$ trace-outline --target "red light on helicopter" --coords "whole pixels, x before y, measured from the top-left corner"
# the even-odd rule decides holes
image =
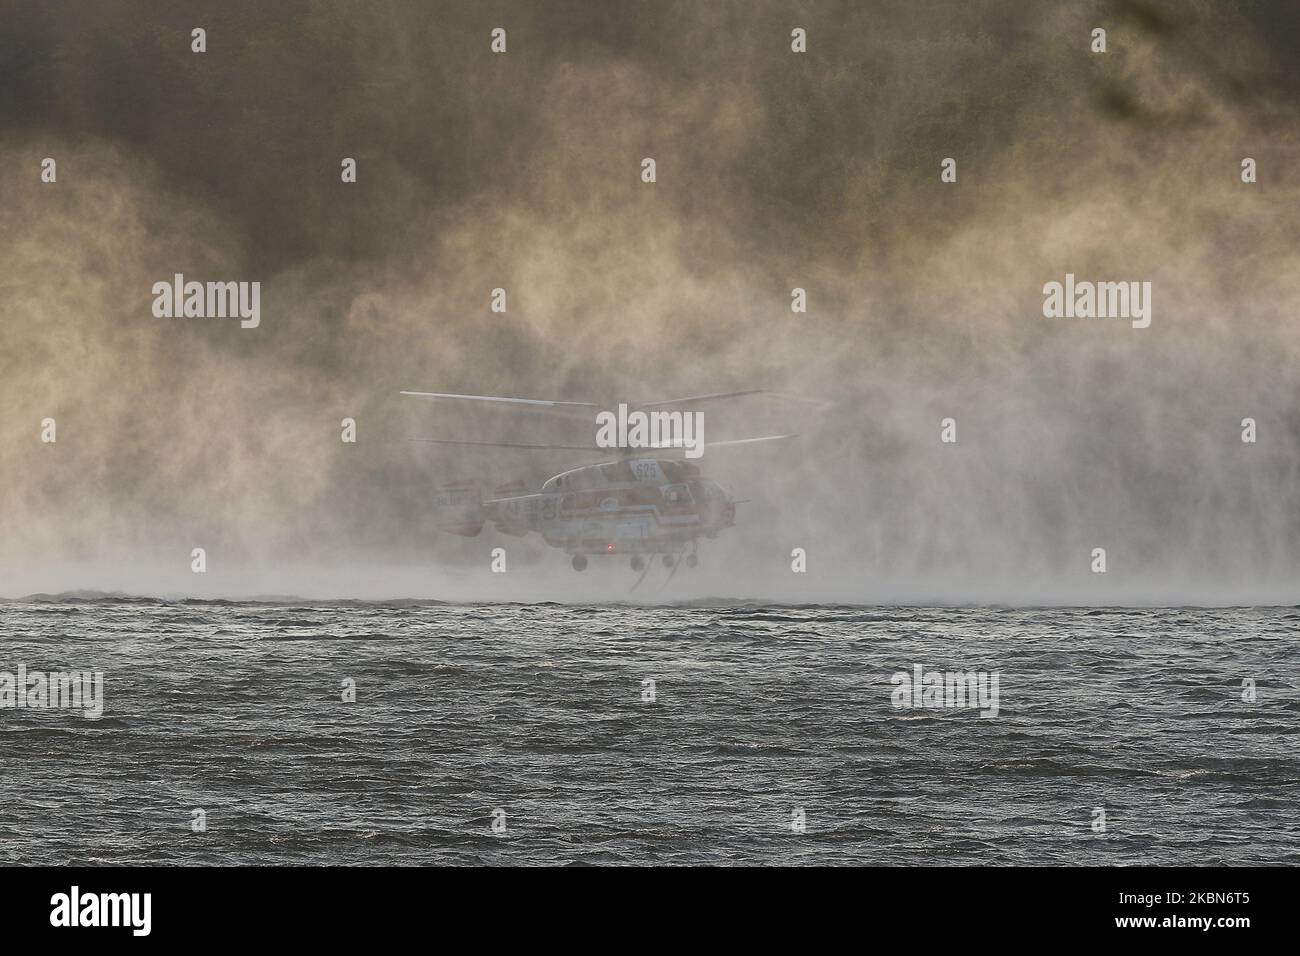
[[[608,543],[606,549],[608,553],[614,553],[615,549],[614,543]]]

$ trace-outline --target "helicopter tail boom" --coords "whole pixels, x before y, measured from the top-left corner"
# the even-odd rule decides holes
[[[434,522],[440,530],[466,537],[475,537],[482,531],[485,521],[481,491],[476,483],[459,483],[438,488],[433,499]]]

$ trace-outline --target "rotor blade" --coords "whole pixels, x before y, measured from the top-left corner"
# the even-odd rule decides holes
[[[422,438],[408,438],[404,441],[449,445],[508,448],[532,450],[558,450],[592,452],[605,456],[620,455],[626,458],[654,452],[682,452],[686,447],[680,439],[647,446],[631,448],[607,448],[596,445],[580,445],[494,442],[467,440],[453,440]],[[763,436],[741,439],[704,442],[705,449],[726,446],[742,445],[796,438],[797,434]]]
[[[706,443],[706,447],[733,446],[773,441],[793,439],[799,437],[798,434],[784,434],[782,435],[773,435],[722,441],[710,441]]]
[[[812,397],[785,392],[772,391],[768,393],[777,399],[798,403],[806,404],[824,408],[829,408],[833,406],[833,402],[825,399]]]
[[[638,408],[651,408],[672,405],[679,405],[691,403],[703,403],[731,398],[763,393],[765,389],[752,389],[723,393],[718,393],[694,396],[669,400],[634,404]]]
[[[400,395],[434,400],[439,399],[464,400],[546,407],[582,407],[591,408],[600,407],[593,403],[544,400],[445,393],[434,393],[411,391],[400,391]]]
[[[449,445],[491,447],[542,450],[558,450],[602,452],[606,455],[610,454],[611,450],[592,445],[539,444],[459,440],[450,440],[419,438],[409,438],[405,441]]]
[[[788,434],[784,435],[773,435],[721,441],[708,441],[702,443],[705,449],[727,446],[732,446],[796,438],[798,434]],[[660,442],[648,447],[652,450],[676,450],[685,448],[682,439],[674,439],[667,442]]]

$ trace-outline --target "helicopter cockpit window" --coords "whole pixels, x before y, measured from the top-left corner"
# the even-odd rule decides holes
[[[725,498],[725,494],[722,489],[716,482],[709,480],[697,480],[690,483],[693,493],[698,500],[713,499],[720,499]]]
[[[632,482],[634,478],[630,464],[626,461],[622,461],[601,466],[601,473],[605,480],[613,482]]]
[[[693,505],[693,499],[689,488],[684,484],[674,484],[667,487],[664,491],[665,502],[670,506],[683,507]]]

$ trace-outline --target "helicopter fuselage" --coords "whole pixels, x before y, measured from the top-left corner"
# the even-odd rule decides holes
[[[666,409],[692,408],[763,394],[762,388],[693,395],[664,401],[618,403],[618,413],[602,412],[598,402],[406,390],[400,394],[427,401],[462,403],[583,417],[596,412],[598,429],[595,445],[446,438],[412,438],[407,440],[442,446],[513,449],[530,453],[559,451],[607,454],[611,446],[625,452],[620,460],[583,465],[550,477],[534,492],[522,481],[499,487],[487,498],[481,481],[474,479],[438,487],[432,501],[434,524],[439,530],[465,537],[478,536],[489,522],[499,532],[515,535],[540,534],[548,545],[570,553],[575,571],[586,568],[589,555],[630,553],[633,570],[650,569],[645,555],[661,555],[665,567],[697,566],[696,546],[700,537],[711,538],[735,523],[737,500],[689,461],[673,460],[679,454],[694,460],[703,454],[703,412]],[[795,438],[794,434],[771,434],[709,442],[710,449],[755,447],[761,443]]]
[[[633,459],[576,468],[547,480],[539,493],[492,498],[483,503],[483,516],[503,533],[522,535],[536,530],[548,544],[572,554],[674,554],[699,537],[711,537],[734,524],[735,508],[731,498],[714,480],[703,478],[692,464],[651,459]]]

